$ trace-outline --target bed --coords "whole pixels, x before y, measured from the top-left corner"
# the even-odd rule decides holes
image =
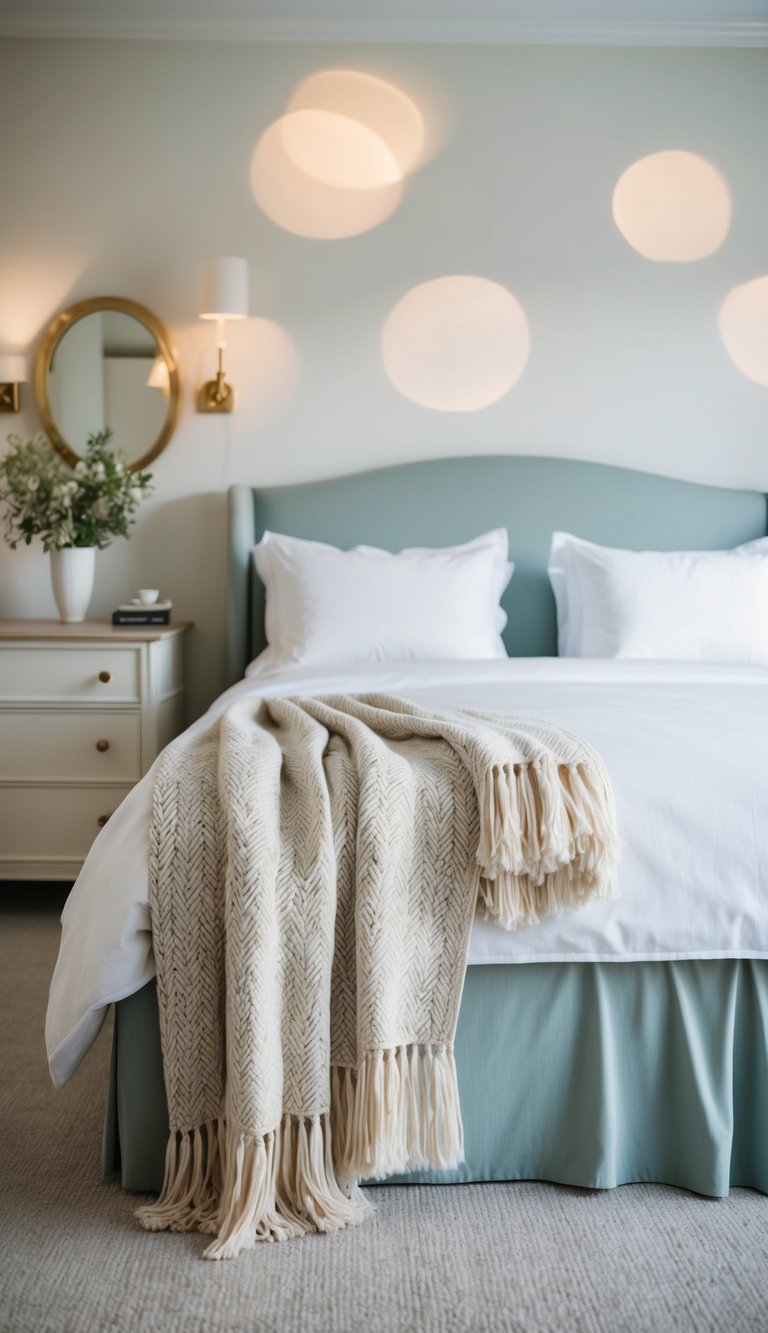
[[[390,672],[386,687],[462,691],[465,672],[468,701],[510,698],[536,713],[555,690],[561,715],[589,730],[611,768],[611,734],[630,708],[644,736],[657,727],[672,764],[681,737],[697,731],[675,731],[678,717],[696,708],[734,718],[749,754],[752,865],[728,868],[708,863],[724,915],[717,940],[709,940],[707,910],[691,909],[691,896],[665,903],[666,882],[653,858],[631,872],[646,895],[654,946],[640,938],[648,923],[619,916],[613,933],[581,912],[577,920],[536,927],[542,941],[529,948],[518,940],[502,958],[480,928],[476,933],[459,1016],[456,1051],[465,1134],[466,1162],[454,1172],[415,1172],[410,1181],[541,1179],[597,1189],[634,1181],[664,1182],[718,1197],[735,1185],[768,1190],[768,897],[762,871],[760,822],[768,803],[758,756],[768,717],[768,673],[763,669],[678,671],[673,665],[557,663],[555,608],[545,569],[551,532],[562,528],[607,545],[665,550],[726,548],[766,535],[766,503],[762,494],[701,486],[602,465],[552,459],[497,457],[415,463],[318,483],[270,489],[233,488],[229,495],[229,678],[235,682],[264,646],[264,591],[252,570],[251,550],[264,529],[350,546],[363,541],[389,549],[463,541],[490,527],[507,526],[516,572],[502,602],[510,618],[503,638],[514,663],[492,668],[481,681],[465,667],[426,682]],[[104,1141],[104,1170],[119,1171],[126,1189],[159,1189],[167,1132],[156,998],[147,956],[85,1012],[76,1039],[49,1037],[54,1078],[64,1082],[99,1026],[107,998],[116,1000],[114,1041]],[[113,856],[130,844],[129,822],[111,834]],[[690,764],[708,765],[691,740]],[[672,843],[659,853],[674,861],[679,851]],[[626,790],[639,780],[627,762]]]

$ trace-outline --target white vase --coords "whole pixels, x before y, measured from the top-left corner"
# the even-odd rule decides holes
[[[62,623],[78,623],[84,621],[93,590],[96,547],[68,547],[51,551],[51,573],[53,593]]]

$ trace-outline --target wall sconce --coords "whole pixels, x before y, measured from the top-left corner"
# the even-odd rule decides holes
[[[207,262],[201,275],[199,315],[201,319],[217,321],[218,368],[216,378],[204,383],[198,391],[197,411],[207,413],[232,413],[235,403],[234,389],[226,382],[223,364],[223,353],[226,347],[225,324],[226,319],[240,319],[248,317],[248,269],[246,260],[238,258],[217,258]]]
[[[0,412],[9,413],[16,413],[20,411],[21,402],[20,385],[27,382],[27,371],[26,358],[21,354],[0,354]]]

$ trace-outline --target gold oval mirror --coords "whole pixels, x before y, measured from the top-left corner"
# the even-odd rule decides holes
[[[176,356],[167,330],[151,312],[137,303],[117,296],[82,300],[62,312],[50,324],[38,350],[34,373],[35,398],[44,429],[52,444],[71,466],[76,466],[89,435],[111,429],[113,447],[123,455],[131,472],[140,471],[163,450],[174,432],[180,409],[180,382]]]

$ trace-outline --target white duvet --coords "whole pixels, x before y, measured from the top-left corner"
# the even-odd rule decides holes
[[[545,658],[478,662],[287,669],[254,673],[220,697],[193,729],[204,728],[231,700],[246,695],[350,693],[385,690],[430,707],[471,707],[550,719],[583,737],[602,755],[614,784],[622,842],[618,901],[601,903],[510,933],[477,919],[472,931],[469,964],[574,961],[628,961],[768,956],[768,668]],[[67,1082],[99,1031],[107,1005],[140,989],[154,974],[148,907],[148,827],[153,776],[151,770],[124,801],[97,838],[63,911],[61,948],[51,987],[45,1034],[51,1075],[57,1085]]]

